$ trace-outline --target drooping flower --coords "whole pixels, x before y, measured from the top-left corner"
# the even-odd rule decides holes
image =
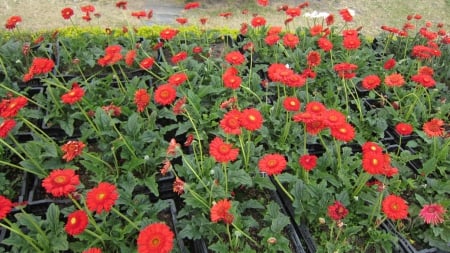
[[[239,154],[239,149],[237,148],[233,148],[233,145],[229,143],[224,142],[220,137],[215,137],[211,142],[209,146],[209,153],[217,162],[224,163],[230,162],[236,160]]]
[[[424,205],[419,214],[419,215],[423,220],[425,223],[435,225],[439,224],[444,222],[444,215],[446,212],[445,208],[442,205],[433,203],[428,205]]]
[[[22,96],[18,96],[18,97],[7,99],[3,99],[0,103],[0,117],[7,118],[11,118],[15,117],[20,110],[27,105],[28,100],[26,97]]]
[[[174,234],[171,230],[169,226],[164,223],[158,222],[160,223],[154,223],[147,226],[139,232],[137,240],[137,249],[138,253],[168,253],[172,251],[174,244],[173,245],[174,239]]]
[[[173,184],[173,191],[179,195],[183,194],[184,192],[184,186],[185,182],[178,177],[176,177]]]
[[[317,161],[318,157],[314,155],[313,155],[305,154],[307,155],[302,155],[299,159],[299,161],[298,161],[302,168],[307,171],[311,171],[313,169],[317,166]]]
[[[338,221],[346,217],[347,216],[349,211],[348,210],[341,202],[337,201],[335,201],[333,205],[328,206],[328,216],[333,219],[333,220]]]
[[[395,67],[396,63],[396,60],[392,58],[389,59],[384,63],[383,67],[385,70],[389,70]]]
[[[249,108],[243,110],[240,115],[239,121],[242,127],[243,127],[248,130],[253,131],[260,129],[262,127],[263,119],[262,115],[257,109],[253,108]]]
[[[240,65],[244,63],[245,61],[245,56],[241,53],[238,51],[231,51],[233,52],[229,52],[226,56],[225,54],[225,59],[229,64],[234,65]]]
[[[17,25],[18,23],[22,22],[22,18],[20,16],[14,15],[16,16],[12,16],[7,19],[5,26],[6,29],[10,30],[14,29]]]
[[[221,221],[222,221],[227,224],[231,224],[234,220],[234,216],[230,213],[231,205],[231,201],[227,199],[224,199],[220,200],[212,206],[210,211],[211,221],[217,223]]]
[[[72,160],[76,157],[82,154],[83,148],[86,146],[83,142],[79,141],[71,141],[73,140],[69,141],[61,147],[61,149],[64,153],[63,157],[61,157],[67,161],[65,162],[68,162]]]
[[[169,83],[175,86],[178,86],[182,84],[187,80],[188,80],[188,77],[186,73],[181,72],[179,73],[175,73],[170,76],[168,80],[168,84]]]
[[[142,60],[141,61],[139,65],[141,69],[149,69],[153,66],[154,62],[154,59],[152,57],[148,57]]]
[[[79,84],[75,82],[75,83],[72,84],[72,89],[66,93],[61,96],[61,99],[63,103],[68,104],[73,104],[81,100],[83,97],[85,93],[84,89],[79,86]]]
[[[149,95],[146,89],[139,89],[135,92],[134,99],[134,103],[136,104],[138,113],[139,112],[143,112],[148,105],[150,100],[150,93]]]
[[[369,75],[365,77],[364,78],[362,81],[362,87],[368,90],[371,90],[376,88],[380,85],[381,81],[381,79],[376,75]]]
[[[295,97],[286,97],[283,101],[283,107],[288,111],[298,111],[300,108],[300,100],[299,100]]]
[[[259,170],[266,173],[270,176],[279,174],[286,168],[287,164],[286,158],[283,155],[275,153],[273,154],[267,154],[265,155],[259,160],[258,165]]]
[[[53,60],[51,59],[39,57],[35,57],[32,62],[31,67],[30,66],[28,73],[25,75],[28,75],[27,78],[31,79],[34,75],[43,74],[49,73],[54,68],[55,64]]]
[[[16,126],[16,121],[13,119],[5,119],[0,125],[0,138],[5,138],[7,137],[9,132]]]
[[[168,83],[169,84],[163,84],[157,87],[157,88],[154,93],[154,98],[155,102],[161,105],[167,105],[172,103],[176,98],[176,90],[173,85]]]
[[[47,177],[42,180],[42,185],[46,192],[51,194],[56,197],[68,196],[68,195],[76,190],[76,188],[80,183],[78,174],[76,175],[74,170],[70,169],[56,169],[51,172]]]
[[[99,248],[90,248],[85,250],[81,253],[102,253],[102,250]]]
[[[0,220],[5,219],[10,212],[11,212],[13,205],[11,201],[9,199],[2,195],[0,195]]]
[[[347,22],[351,22],[353,19],[353,15],[352,15],[350,10],[346,8],[345,9],[341,9],[339,12],[339,13],[344,21]]]
[[[175,115],[179,115],[185,112],[184,107],[186,103],[187,99],[185,96],[175,101],[174,105],[172,110]]]
[[[117,3],[115,4],[117,8],[125,10],[127,9],[127,1],[117,1],[119,2],[115,2]]]
[[[98,186],[90,190],[86,195],[86,205],[90,211],[100,213],[104,211],[109,212],[115,203],[119,196],[117,190],[116,186],[106,182],[100,182]]]
[[[126,65],[131,67],[133,64],[135,60],[137,53],[138,52],[134,49],[133,49],[129,51],[128,51],[126,55],[125,56],[125,61]]]
[[[445,132],[443,127],[444,123],[443,120],[435,118],[434,118],[429,121],[424,123],[423,126],[423,130],[428,137],[444,136],[444,132]]]
[[[74,14],[74,12],[72,8],[68,7],[65,7],[67,8],[63,8],[61,11],[61,14],[63,18],[67,20],[71,18]]]
[[[240,113],[237,109],[233,109],[231,110],[225,114],[220,122],[220,126],[223,131],[227,134],[230,134],[237,135],[241,134],[241,131],[240,127],[241,127],[239,119],[240,119],[241,111]]]
[[[400,135],[410,135],[413,131],[413,126],[411,124],[400,122],[402,123],[398,123],[395,127],[396,132]]]
[[[394,195],[391,194],[384,198],[382,202],[382,210],[386,215],[389,218],[393,220],[404,219],[408,216],[408,206],[406,201],[402,198],[398,196]]]
[[[81,234],[86,228],[88,224],[88,217],[84,210],[78,210],[69,214],[67,220],[66,224],[64,228],[67,233],[72,236]]]

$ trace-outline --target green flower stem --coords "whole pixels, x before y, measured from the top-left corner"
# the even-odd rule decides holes
[[[237,226],[233,223],[231,225],[238,231],[253,243],[256,245],[258,245],[258,242],[257,242],[251,237]]]
[[[340,143],[334,138],[333,137],[334,144],[335,144],[337,160],[338,164],[338,170],[340,170],[342,166],[342,162],[341,151],[340,147],[341,147]]]
[[[241,86],[241,88],[245,91],[249,93],[258,99],[259,103],[261,104],[263,103],[260,97],[253,91],[248,87],[244,86]]]
[[[24,95],[4,85],[4,83],[0,83],[0,87],[4,88],[4,89],[13,94],[17,96],[24,96]],[[45,107],[33,100],[27,97],[27,101],[33,104],[42,109],[46,108]],[[7,74],[6,72],[3,73]]]
[[[0,138],[0,142],[7,147],[15,154],[16,154],[20,159],[25,160],[27,159],[19,153],[15,148],[10,145],[5,141],[4,140],[3,138]],[[8,135],[12,138],[15,138],[10,134]],[[35,172],[31,172],[34,174],[35,174]]]
[[[21,212],[22,213],[24,218],[28,221],[28,224],[31,224],[36,230],[43,239],[47,242],[49,242],[48,238],[46,234],[42,229],[35,221],[30,215],[29,213],[25,212],[25,211],[22,207],[21,210],[20,208]]]
[[[283,132],[281,140],[281,144],[284,145],[286,141],[287,137],[288,136],[291,124],[291,119],[290,114],[287,110],[286,112],[286,117],[285,122],[286,122],[283,129]]]
[[[76,103],[80,111],[88,122],[89,122],[89,125],[93,128],[96,133],[96,137],[98,137],[104,141],[105,141],[103,136],[98,128],[94,122],[93,122],[84,109],[81,105],[80,103]]]
[[[112,123],[112,125],[114,129],[117,133],[119,135],[119,139],[123,141],[125,145],[134,158],[138,158],[135,153],[135,150],[133,149],[132,148],[126,139],[122,134],[117,128],[114,123],[113,125]]]
[[[93,217],[91,212],[85,210],[75,198],[70,193],[68,196],[77,208],[79,210],[85,211],[86,213],[88,215],[89,223],[93,225],[97,232],[101,233],[99,234],[103,233],[103,232]],[[103,244],[103,239],[100,238],[100,239],[102,242]]]
[[[199,132],[195,123],[194,122],[193,118],[189,112],[188,110],[184,110],[184,115],[186,115],[191,123],[198,141],[200,162],[197,159],[198,155],[195,155],[196,161],[197,163],[202,173],[204,169],[203,164],[203,150],[202,143]],[[189,99],[187,96],[186,97]]]
[[[136,224],[136,223],[131,220],[126,216],[123,214],[117,209],[113,206],[111,209],[113,212],[125,220],[137,230],[139,230],[139,228]]]
[[[101,159],[98,157],[88,152],[83,152],[83,154],[89,157],[94,159],[95,160],[100,162],[107,166],[111,171],[116,171],[117,177],[118,177],[119,172],[117,166],[116,168],[115,170],[109,163],[108,163],[102,159]]]
[[[208,187],[199,175],[192,166],[187,160],[183,154],[182,155],[183,164],[186,164],[187,166],[190,170],[195,176],[197,179],[203,186],[209,192],[207,193],[212,194]]]
[[[210,209],[210,205],[206,202],[202,196],[201,196],[196,192],[189,187],[188,190],[192,195],[195,199],[196,199],[208,209]]]
[[[104,247],[105,246],[106,246],[104,241],[102,237],[98,234],[86,228],[83,232],[87,232],[86,233],[93,236],[99,240],[100,240],[100,241]]]
[[[352,196],[357,196],[363,188],[368,180],[370,179],[371,175],[367,173],[363,172],[361,173],[360,173],[355,183],[356,183],[356,187],[357,186],[352,194]]]
[[[379,209],[380,209],[382,203],[383,195],[384,194],[380,193],[377,199],[376,205],[374,207],[373,205],[372,211],[369,217],[369,224],[373,223],[372,222],[372,220],[375,215],[375,213],[379,213]]]
[[[272,177],[274,178],[276,182],[289,199],[293,202],[294,200],[294,198],[287,190],[279,180],[277,176],[275,175]]]
[[[46,133],[40,128],[35,126],[35,124],[34,124],[28,120],[24,117],[20,115],[19,116],[19,117],[26,125],[27,126],[35,132],[44,137],[43,139],[47,140],[49,143],[56,144],[54,140]]]
[[[225,183],[225,192],[228,193],[228,178],[227,163],[223,162],[222,165],[222,167],[224,175],[225,179],[224,177]]]
[[[42,167],[42,164],[36,161],[30,156],[19,142],[11,135],[9,135],[13,141],[16,146],[25,154],[26,154],[26,158],[27,156],[33,164],[34,165],[40,170],[40,173],[35,171],[34,174],[41,176],[45,176],[48,174],[46,170]],[[15,150],[13,147],[12,150],[15,154],[16,153],[21,158],[24,160],[22,155],[21,157],[18,152],[15,152],[13,150]],[[3,140],[1,141],[5,143],[7,143],[3,141]],[[7,145],[10,147],[12,146]]]
[[[228,224],[226,224],[226,227],[228,239],[230,243],[231,246],[232,244],[232,239],[230,229],[230,225]]]
[[[5,218],[3,220],[9,225],[6,225],[2,223],[0,223],[0,226],[18,235],[27,241],[27,243],[31,245],[36,251],[36,252],[40,252],[44,253],[44,251],[37,246],[37,242],[32,238],[29,236],[25,234],[12,223],[9,219]]]
[[[126,90],[122,83],[121,79],[120,79],[116,70],[114,67],[114,65],[111,65],[111,68],[113,72],[113,75],[118,83],[119,87],[119,88],[124,95],[126,94]]]
[[[4,165],[14,168],[19,169],[32,174],[35,174],[35,172],[28,169],[24,167],[17,165],[1,160],[0,159],[0,164],[3,165]]]

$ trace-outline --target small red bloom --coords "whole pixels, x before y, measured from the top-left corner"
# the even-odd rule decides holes
[[[173,138],[172,138],[166,151],[166,155],[169,156],[174,156],[176,155],[176,151],[180,146],[180,144],[176,142],[177,141]]]
[[[238,110],[234,109],[225,114],[223,118],[220,122],[220,126],[225,133],[228,134],[238,135],[241,134],[240,123],[239,119],[241,114]]]
[[[22,96],[18,96],[18,97],[7,99],[3,99],[0,103],[0,117],[7,118],[11,118],[15,117],[20,110],[24,107],[25,107],[28,101],[27,97]]]
[[[368,153],[382,154],[383,150],[377,143],[368,141],[370,142],[365,142],[362,146],[362,151],[363,155],[367,154]]]
[[[177,35],[178,31],[178,30],[170,28],[167,28],[163,30],[160,33],[160,37],[165,40],[170,40],[172,39]]]
[[[168,80],[168,83],[174,85],[174,86],[178,86],[182,84],[187,80],[188,80],[188,77],[186,73],[181,72],[179,73],[175,73],[170,76]]]
[[[210,154],[217,162],[224,163],[230,162],[236,160],[239,154],[239,149],[237,148],[233,148],[233,145],[225,142],[219,137],[215,137],[211,142],[209,148],[209,152]]]
[[[382,153],[368,152],[364,154],[362,160],[362,166],[365,172],[372,175],[382,174],[386,164],[385,157]]]
[[[126,10],[127,8],[127,1],[119,1],[117,2],[116,3],[116,7],[120,9]]]
[[[334,16],[333,14],[329,14],[326,18],[325,20],[328,27],[329,26],[333,24],[335,20],[334,21]]]
[[[154,98],[155,102],[161,105],[167,105],[172,103],[176,98],[176,90],[173,85],[168,83],[169,84],[163,84],[158,87],[157,88],[154,93]]]
[[[163,176],[167,174],[170,169],[172,168],[172,165],[170,161],[171,160],[165,159],[163,163],[163,167],[160,170],[160,172]]]
[[[353,78],[357,75],[353,72],[357,70],[358,66],[354,64],[343,62],[345,63],[341,63],[335,64],[333,68],[337,73],[340,78],[349,79]]]
[[[267,154],[262,157],[259,161],[258,163],[258,167],[261,172],[268,173],[266,174],[270,176],[273,175],[277,175],[279,174],[286,168],[287,164],[286,158],[283,155],[275,153],[273,154]]]
[[[313,114],[319,115],[323,113],[327,110],[326,106],[322,103],[317,101],[311,101],[305,105],[305,110],[306,112],[315,113]]]
[[[254,27],[264,26],[266,23],[266,19],[260,16],[258,16],[254,17],[251,21],[251,25]]]
[[[198,8],[200,7],[200,3],[198,2],[191,2],[186,4],[185,3],[184,9],[187,10],[191,9]]]
[[[318,157],[314,155],[310,155],[309,154],[305,155],[302,155],[299,159],[299,161],[298,161],[302,168],[307,171],[311,171],[313,169],[317,166],[317,161]]]
[[[74,12],[72,8],[68,7],[65,8],[64,7],[61,11],[61,14],[64,19],[66,19],[66,20],[71,18],[74,14]]]
[[[345,122],[341,124],[340,125],[331,127],[331,135],[338,140],[346,142],[348,142],[354,139],[355,135],[355,131],[352,125],[346,122]]]
[[[88,217],[86,213],[82,210],[78,210],[73,212],[68,215],[67,222],[64,229],[68,234],[73,236],[81,234],[86,228],[88,224]]]
[[[295,97],[286,97],[283,101],[283,107],[288,111],[298,111],[300,108],[300,100],[299,100]]]
[[[11,201],[9,199],[2,195],[0,195],[0,220],[5,219],[7,215],[11,212],[13,205]]]
[[[180,52],[172,56],[171,61],[174,64],[176,64],[186,59],[188,55],[187,52],[183,51],[181,52]]]
[[[405,83],[405,81],[402,75],[398,73],[394,73],[385,77],[384,82],[387,86],[392,87],[400,87],[404,85]]]
[[[341,112],[333,109],[329,109],[322,113],[322,119],[324,123],[327,127],[336,127],[341,125],[346,122],[346,118],[344,114]]]
[[[321,61],[321,57],[319,52],[315,51],[310,51],[307,56],[307,63],[310,68],[313,67],[315,67],[319,65]]]
[[[222,79],[223,77],[224,86],[231,89],[238,89],[240,86],[242,82],[242,80],[239,76],[235,75],[223,75]]]
[[[217,223],[220,221],[222,221],[227,224],[231,224],[234,220],[234,216],[230,213],[231,205],[231,201],[226,199],[222,199],[224,200],[220,200],[211,207],[210,213],[211,217],[211,221]]]
[[[10,30],[14,29],[17,25],[18,23],[22,22],[22,18],[19,16],[10,16],[12,17],[8,18],[6,23],[5,26],[6,29]]]
[[[300,16],[301,14],[301,9],[296,7],[292,7],[290,8],[289,8],[285,11],[286,15],[287,15],[293,18],[296,17]]]
[[[119,196],[117,192],[116,186],[106,182],[100,182],[97,187],[92,189],[87,193],[86,198],[86,205],[90,211],[100,213],[104,211],[109,212],[112,207],[115,203]]]
[[[435,118],[434,118],[429,121],[423,124],[423,130],[428,137],[444,136],[445,131],[444,130],[443,126],[444,124],[443,120]]]
[[[112,45],[105,48],[105,55],[97,60],[98,64],[103,67],[108,65],[112,65],[116,63],[122,59],[124,57],[121,55],[121,51],[122,47],[119,45]]]
[[[380,85],[381,81],[381,79],[376,75],[369,75],[365,77],[364,78],[362,81],[362,87],[368,90],[370,90],[374,89]]]
[[[172,251],[174,244],[174,234],[171,230],[169,226],[164,223],[154,223],[147,226],[143,229],[140,232],[137,239],[137,249],[138,253],[168,253]]]
[[[396,132],[400,135],[410,135],[413,131],[413,126],[411,124],[405,123],[398,123],[395,127]]]
[[[0,138],[6,138],[8,134],[15,126],[16,125],[16,121],[12,119],[5,119],[0,125]]]
[[[79,141],[68,141],[67,143],[62,146],[61,145],[61,150],[65,153],[62,158],[66,160],[66,162],[68,162],[72,160],[76,157],[80,155],[81,155],[82,152],[85,145],[83,142]]]
[[[52,59],[37,57],[33,59],[32,64],[30,68],[28,73],[31,73],[32,75],[41,74],[45,74],[50,72],[54,68],[55,64],[53,60]]]
[[[388,195],[382,202],[382,210],[386,215],[389,218],[394,220],[403,219],[407,218],[408,212],[408,206],[405,200],[402,198],[398,196],[394,195]]]
[[[328,206],[328,216],[333,219],[333,220],[338,221],[344,218],[348,215],[348,211],[342,203],[338,201],[335,201],[333,205]]]
[[[283,37],[283,44],[288,47],[293,49],[294,48],[298,45],[299,41],[299,38],[294,34],[287,32]]]
[[[56,197],[68,196],[68,195],[76,190],[76,188],[80,183],[78,174],[76,175],[74,170],[70,169],[56,169],[51,172],[42,182],[42,186],[45,188],[46,192],[51,194]]]
[[[66,93],[61,96],[61,99],[63,103],[68,104],[73,104],[81,100],[83,97],[85,93],[84,89],[80,88],[78,83],[73,83],[72,85],[72,89]]]
[[[188,21],[188,19],[183,17],[178,17],[177,19],[176,17],[176,22],[177,22],[182,25],[186,24]]]
[[[323,37],[321,38],[319,38],[318,42],[317,40],[318,45],[321,49],[325,51],[329,51],[332,50],[333,46],[332,42],[327,39]]]
[[[233,51],[229,53],[225,56],[225,59],[229,64],[234,65],[240,65],[244,63],[245,61],[245,56],[241,53],[238,51]]]
[[[102,250],[99,248],[90,248],[85,250],[81,253],[102,253]]]
[[[350,9],[343,9],[339,11],[339,13],[344,21],[347,22],[351,22],[353,19],[353,17],[349,10]]]
[[[269,0],[257,0],[257,4],[261,6],[268,6],[269,4]]]
[[[435,225],[439,224],[444,222],[444,216],[446,212],[445,208],[442,205],[438,204],[430,204],[428,205],[424,205],[419,214],[419,215],[423,220],[425,223]]]
[[[131,16],[135,17],[139,19],[144,18],[148,15],[147,14],[144,10],[140,11],[135,11],[131,13]]]
[[[343,45],[345,49],[350,50],[354,50],[359,48],[361,44],[361,42],[359,38],[355,36],[346,36],[348,37],[344,37],[343,41]]]
[[[250,109],[245,109],[242,111],[240,116],[239,121],[242,127],[246,128],[248,130],[252,131],[260,129],[262,127],[263,119],[262,115],[258,110],[253,108],[248,108]]]
[[[178,193],[176,194],[180,195],[184,193],[184,186],[185,182],[178,177],[176,177],[174,182],[173,185],[173,192]]]
[[[267,45],[272,46],[276,44],[279,40],[280,38],[278,34],[269,34],[271,35],[267,35],[264,40]]]
[[[426,88],[430,88],[435,86],[436,82],[433,78],[433,77],[427,74],[416,74],[411,77],[411,80],[422,85],[422,86]]]
[[[148,57],[144,59],[140,62],[140,64],[139,65],[141,69],[149,69],[153,66],[154,62],[154,59],[152,57]]]
[[[199,54],[203,52],[203,48],[199,46],[197,46],[193,48],[192,51],[194,54]]]
[[[129,51],[128,51],[126,55],[125,56],[125,61],[126,65],[131,67],[133,64],[135,60],[137,53],[138,52],[134,49]]]
[[[143,112],[145,108],[146,107],[148,106],[150,99],[150,93],[149,95],[146,89],[138,89],[135,93],[134,97],[134,101],[137,106],[137,111],[139,112]]]
[[[172,111],[173,109],[174,114],[177,115],[182,114],[184,111],[184,106],[186,103],[187,99],[185,96],[175,101]]]
[[[81,7],[81,11],[86,13],[87,14],[91,13],[89,12],[93,12],[95,11],[95,7],[92,5],[86,5]]]

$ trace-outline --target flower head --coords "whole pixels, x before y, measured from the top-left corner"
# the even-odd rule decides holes
[[[229,212],[231,208],[231,201],[226,199],[222,199],[224,200],[220,200],[211,207],[210,213],[211,217],[211,221],[216,223],[220,221],[222,221],[227,224],[231,224],[234,220],[234,216]]]
[[[429,121],[423,124],[423,130],[428,137],[444,136],[444,130],[443,126],[444,124],[443,120],[435,118],[434,118]]]
[[[0,220],[4,219],[9,214],[12,209],[13,205],[11,201],[9,199],[2,195],[0,195]]]
[[[425,223],[430,224],[436,225],[444,222],[444,217],[443,217],[446,212],[445,208],[442,205],[438,204],[430,204],[428,205],[424,205],[419,214],[419,215],[423,220]]]
[[[18,23],[22,22],[22,18],[19,16],[11,16],[11,17],[7,19],[5,26],[6,29],[10,30],[14,29],[17,25]]]
[[[152,67],[154,63],[154,59],[152,57],[148,57],[144,59],[139,63],[140,68],[143,69],[148,69],[152,68]]]
[[[84,89],[81,88],[78,83],[73,83],[72,85],[72,89],[66,93],[61,96],[61,99],[63,103],[68,104],[73,104],[81,100],[83,97],[85,93]]]
[[[90,248],[85,250],[81,253],[102,253],[102,250],[99,248]]]
[[[28,100],[26,97],[22,96],[15,97],[17,98],[3,99],[0,103],[0,117],[6,118],[10,118],[15,117],[20,110],[21,109],[27,104]]]
[[[51,172],[47,177],[43,179],[42,184],[46,191],[46,192],[51,194],[56,197],[67,196],[71,193],[75,191],[77,186],[80,185],[79,176],[75,174],[75,171],[71,169],[56,169]]]
[[[293,49],[294,48],[298,45],[299,41],[299,38],[294,34],[287,32],[283,37],[283,44],[288,47]]]
[[[260,16],[258,16],[254,17],[251,21],[251,25],[254,27],[264,26],[266,24],[266,20],[265,18]]]
[[[178,177],[176,177],[173,184],[173,191],[177,193],[179,195],[183,194],[184,192],[184,188],[185,182]]]
[[[400,87],[404,85],[405,83],[405,81],[402,75],[398,73],[393,73],[393,74],[386,76],[384,80],[385,84],[390,87]]]
[[[174,64],[176,64],[186,59],[188,55],[187,52],[183,51],[180,52],[176,54],[171,57],[171,62]]]
[[[167,28],[163,30],[160,33],[160,37],[165,40],[170,40],[172,39],[177,35],[178,31],[178,30],[170,28]]]
[[[72,160],[76,157],[80,155],[81,155],[82,152],[84,147],[86,146],[83,142],[79,141],[68,141],[67,143],[62,146],[61,145],[61,149],[64,153],[63,157],[61,157],[67,161],[65,162],[68,162]]]
[[[173,248],[174,234],[168,226],[164,223],[154,223],[147,226],[143,229],[140,232],[137,239],[137,249],[138,253],[167,253],[171,252]]]
[[[229,52],[226,56],[225,54],[225,59],[229,64],[234,65],[240,65],[244,63],[245,61],[245,56],[241,53],[238,51],[231,51],[233,52]]]
[[[386,197],[385,197],[382,202],[382,210],[386,215],[389,218],[395,220],[401,219],[405,219],[407,217],[408,213],[408,206],[405,200],[402,198],[398,196],[394,195],[390,195]]]
[[[64,229],[68,234],[73,236],[76,235],[81,234],[86,228],[88,224],[88,217],[86,213],[82,210],[77,210],[68,215],[67,222]]]
[[[376,75],[369,75],[365,77],[364,78],[362,81],[362,87],[368,90],[371,90],[376,88],[380,85],[381,81],[381,79]]]
[[[178,86],[184,83],[188,78],[187,74],[181,72],[179,73],[175,73],[173,74],[169,77],[168,82],[169,83],[175,86]]]
[[[230,162],[236,160],[239,153],[239,149],[237,148],[233,148],[233,145],[229,143],[224,142],[220,137],[215,137],[211,142],[209,147],[209,151],[210,155],[214,157],[214,159],[218,162],[225,163]]]
[[[348,215],[348,211],[342,203],[338,201],[335,201],[333,205],[328,206],[328,216],[333,219],[333,220],[338,221],[344,218]]]
[[[299,159],[299,163],[303,169],[307,171],[311,171],[313,169],[317,166],[317,161],[318,157],[314,155],[305,154],[307,155],[302,155]]]
[[[298,111],[300,108],[300,100],[299,100],[295,97],[286,97],[283,101],[283,107],[288,111]]]
[[[239,121],[241,113],[236,109],[232,109],[232,110],[226,113],[220,122],[220,126],[223,131],[227,134],[230,134],[237,135],[241,134],[241,131],[240,126],[241,128],[240,121]]]
[[[61,11],[61,14],[63,18],[67,20],[71,18],[74,14],[74,12],[72,8],[68,7],[65,7],[67,8],[63,8]]]
[[[155,102],[161,105],[168,105],[175,101],[176,97],[176,90],[172,84],[168,83],[169,84],[163,84],[157,87],[157,88],[154,93],[154,98]]]
[[[354,139],[355,135],[355,130],[351,124],[347,122],[343,122],[343,123],[336,126],[332,126],[331,129],[331,135],[338,140],[346,142],[348,142]]]
[[[12,119],[5,119],[4,121],[0,123],[0,138],[6,138],[8,134],[16,125],[16,121]]]
[[[241,112],[239,120],[241,126],[248,130],[252,131],[260,129],[262,127],[263,119],[262,115],[257,109],[253,108],[248,108],[250,109],[245,109]]]
[[[200,3],[198,2],[188,2],[190,3],[186,3],[184,7],[185,10],[189,10],[191,9],[198,8],[200,7]]]
[[[104,211],[109,212],[112,207],[115,203],[119,196],[117,190],[116,186],[106,182],[100,182],[98,186],[92,189],[87,193],[86,198],[86,202],[87,206],[90,211],[100,213]]]
[[[270,176],[279,174],[286,168],[287,164],[286,158],[283,155],[275,153],[273,154],[267,154],[265,155],[259,160],[258,165],[260,171],[266,173]]]
[[[396,132],[400,135],[410,135],[413,131],[413,126],[411,124],[400,122],[402,123],[398,123],[395,127]]]
[[[148,105],[150,100],[150,96],[147,91],[146,89],[138,89],[135,93],[134,97],[134,101],[137,107],[137,111],[139,112],[143,112],[144,110]]]

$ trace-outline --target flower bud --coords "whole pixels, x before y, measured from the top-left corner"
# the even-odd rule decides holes
[[[267,239],[267,243],[269,244],[273,244],[272,245],[277,243],[277,239],[275,237],[271,237]]]
[[[326,222],[324,218],[322,217],[319,218],[319,223],[321,224],[325,224]]]

